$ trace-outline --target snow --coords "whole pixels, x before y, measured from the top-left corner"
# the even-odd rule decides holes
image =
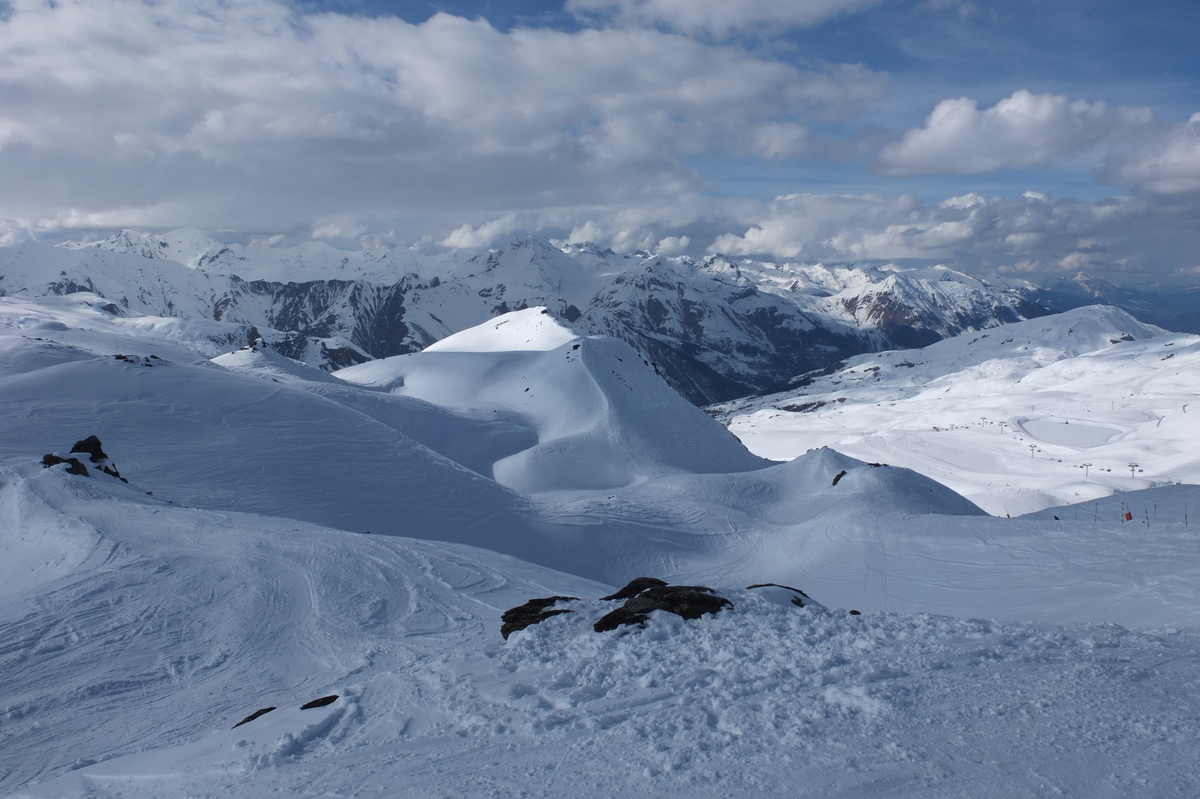
[[[552,350],[577,339],[578,335],[561,321],[553,317],[545,307],[539,307],[503,314],[490,321],[449,336],[425,348],[425,352],[478,352],[541,351]]]
[[[379,360],[338,371],[335,376],[350,383],[422,400],[462,413],[501,416],[527,428],[537,444],[494,462],[490,475],[505,486],[529,495],[566,491],[615,489],[634,485],[658,474],[679,471],[690,473],[733,472],[764,468],[768,463],[747,453],[737,440],[668,388],[645,360],[624,343],[605,337],[578,338],[538,307],[508,314],[417,353]]]
[[[789,459],[815,446],[829,446],[859,458],[907,466],[949,486],[994,514],[1015,516],[1053,506],[1082,502],[1119,491],[1133,491],[1176,482],[1200,484],[1200,428],[1189,405],[1200,392],[1200,337],[1171,333],[1143,324],[1115,308],[1091,307],[942,341],[923,349],[862,356],[794,391],[720,407],[721,415],[749,449],[766,458]]]
[[[115,483],[93,483],[36,467],[7,468],[0,495],[22,511],[48,507],[86,521],[92,531],[71,545],[81,551],[104,545],[86,564],[3,607],[7,686],[0,776],[9,796],[72,796],[451,795],[605,796],[628,790],[660,795],[793,795],[797,785],[822,796],[1041,796],[1055,792],[1093,796],[1187,795],[1199,788],[1194,770],[1200,639],[1194,629],[1128,630],[1108,623],[1061,627],[888,613],[852,616],[836,609],[782,607],[744,590],[726,590],[735,608],[691,623],[659,612],[645,629],[599,634],[590,630],[609,588],[481,550],[397,538],[346,533],[264,517],[175,507]],[[498,614],[529,597],[561,593],[582,597],[572,614],[557,616],[502,641]],[[300,704],[335,692],[341,698],[324,708],[301,711]],[[260,707],[279,708],[235,730],[233,725]],[[35,518],[21,519],[27,531],[41,530]]]
[[[1122,433],[1121,429],[1084,423],[1078,420],[1072,427],[1071,420],[1058,420],[1017,418],[1016,426],[1034,440],[1043,443],[1079,449],[1085,449],[1103,445]]]
[[[288,358],[263,345],[257,343],[233,352],[223,354],[210,359],[212,363],[235,372],[267,378],[278,381],[297,382],[313,382],[338,383],[336,379],[320,369],[310,366],[304,362]]]
[[[987,400],[1035,449],[990,425],[898,439],[889,457],[860,458],[809,442],[784,464],[753,456],[721,425],[671,392],[649,362],[614,338],[577,336],[535,307],[458,336],[446,346],[327,373],[259,347],[216,349],[222,323],[105,312],[101,297],[0,298],[0,795],[26,797],[492,796],[731,795],[795,796],[1193,796],[1200,787],[1194,768],[1200,726],[1200,558],[1195,549],[1197,485],[1161,485],[1014,518],[993,518],[948,484],[902,466],[931,452],[964,471],[1050,465],[1051,447],[1085,451],[1101,486],[1145,486],[1167,458],[1185,471],[1195,450],[1185,418],[1153,414],[1193,392],[1200,340],[1130,328],[1134,341],[1103,342],[1119,319],[1031,350],[1044,365],[998,364],[1008,395],[960,376],[995,359],[964,355],[949,369],[929,359],[926,376],[871,402],[871,376],[824,419],[901,420],[925,398],[923,424],[956,425]],[[717,588],[734,607],[692,622],[658,611],[645,627],[595,634],[592,623],[614,605],[598,598],[640,574]],[[94,432],[129,483],[42,467],[38,459]],[[502,611],[550,595],[574,596],[572,611],[502,639]],[[818,601],[801,609],[745,589],[762,581],[797,586]],[[1117,453],[1146,462],[1136,477],[1096,472]],[[1125,381],[1126,407],[1104,393]],[[1053,480],[1027,483],[1053,501]],[[338,694],[327,706],[301,711],[304,702]],[[258,708],[278,709],[233,730]],[[1017,348],[1051,336],[1032,330]]]

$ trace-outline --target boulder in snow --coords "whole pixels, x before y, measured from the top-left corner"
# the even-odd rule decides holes
[[[559,596],[554,596],[543,598],[535,598],[518,607],[507,610],[502,616],[501,634],[506,640],[514,632],[521,630],[556,615],[573,612],[572,610],[564,608],[553,608],[559,601],[574,601],[577,597]]]
[[[712,589],[700,586],[684,586],[652,585],[627,599],[621,607],[605,615],[594,626],[595,632],[605,632],[623,625],[643,623],[648,620],[650,613],[656,610],[665,610],[687,619],[697,619],[703,615],[715,613],[733,604],[728,600],[714,593]]]

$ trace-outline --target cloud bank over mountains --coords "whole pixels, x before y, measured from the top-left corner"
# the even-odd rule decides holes
[[[844,60],[807,56],[790,33],[873,13],[880,0],[777,3],[662,0],[569,0],[552,23],[496,27],[485,17],[436,13],[423,20],[358,15],[271,0],[61,0],[10,0],[0,21],[0,244],[134,228],[204,227],[246,240],[272,237],[474,248],[531,231],[575,241],[585,234],[606,246],[833,260],[936,259],[964,268],[1062,270],[1090,267],[1115,274],[1189,275],[1200,263],[1200,234],[1187,224],[1200,202],[1200,115],[1178,122],[1156,117],[1156,109],[1016,87],[990,104],[962,95],[895,112],[905,76],[848,43]],[[1001,173],[1008,181],[998,194],[972,184],[970,177]],[[912,15],[960,14],[945,4],[913,4]],[[1090,197],[1072,199],[1071,187],[1091,181]]]

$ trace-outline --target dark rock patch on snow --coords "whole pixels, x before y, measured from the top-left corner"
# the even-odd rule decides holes
[[[102,460],[107,460],[108,456],[103,450],[102,444],[97,436],[92,435],[87,438],[76,442],[70,452],[73,454],[78,453],[83,454],[87,454],[93,463],[97,463]]]
[[[304,704],[299,708],[302,710],[313,709],[323,707],[331,704],[338,699],[340,695],[336,694],[333,694],[313,700]]]
[[[91,462],[104,473],[120,479],[124,482],[129,482],[121,476],[104,451],[100,440],[95,434],[76,442],[69,454],[86,454]]]
[[[648,577],[639,577],[634,579],[616,593],[600,598],[605,601],[612,600],[623,600],[637,595],[648,588],[668,586],[666,582],[656,578]]]
[[[65,456],[52,453],[44,455],[41,462],[47,468],[64,463],[68,464],[67,473],[83,476],[91,476],[89,470],[82,461],[73,455],[87,455],[89,460],[94,467],[107,474],[127,483],[127,479],[122,477],[103,451],[102,444],[97,436],[93,435],[76,442],[69,453]]]
[[[700,586],[676,586],[663,585],[648,587],[634,596],[628,598],[623,606],[607,614],[594,624],[595,632],[605,632],[624,625],[643,623],[648,620],[650,613],[656,610],[664,610],[688,619],[697,619],[703,615],[715,613],[733,604],[728,600],[714,593],[712,589]]]
[[[240,721],[234,725],[234,729],[250,722],[276,709],[273,705],[272,707],[261,708]]]
[[[815,602],[804,591],[788,586],[772,583],[748,585],[746,590],[757,590],[777,601],[786,601],[798,607],[804,607]]]
[[[671,585],[659,578],[637,577],[618,591],[597,601],[558,596],[532,600],[503,614],[501,633],[506,640],[513,633],[558,614],[594,612],[601,617],[593,625],[594,631],[600,633],[610,631],[626,625],[643,625],[654,611],[663,610],[691,621],[733,607],[733,601],[708,587],[691,585]],[[758,583],[743,589],[754,597],[747,606],[753,608],[759,599],[778,606],[823,611],[828,609],[799,588],[774,583]],[[555,607],[557,602],[579,602],[573,608]],[[601,602],[622,602],[619,607],[605,612],[610,606]],[[746,597],[739,591],[734,590],[733,595]]]
[[[69,464],[66,473],[84,476],[89,476],[89,473],[85,465],[78,458],[66,458],[50,453],[44,455],[41,462],[45,468],[64,463]]]
[[[554,596],[543,598],[535,598],[518,607],[507,610],[502,616],[501,634],[507,640],[512,633],[538,623],[556,615],[573,612],[569,609],[554,609],[553,606],[559,602],[576,600],[576,597],[560,596]]]

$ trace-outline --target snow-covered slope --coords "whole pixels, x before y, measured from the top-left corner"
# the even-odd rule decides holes
[[[1169,333],[1141,323],[1118,309],[1095,306],[939,342],[922,350],[882,353],[854,358],[835,370],[800,376],[795,390],[718,407],[733,431],[755,452],[776,459],[792,457],[814,446],[832,446],[860,458],[885,461],[913,468],[950,486],[995,514],[1012,515],[1166,483],[1200,483],[1200,426],[1191,419],[1197,409],[1188,406],[1200,392],[1200,337]]]
[[[585,338],[548,350],[424,353],[355,367],[366,385],[337,380],[270,354],[243,350],[210,361],[178,342],[159,342],[145,318],[131,331],[118,319],[99,337],[97,320],[110,318],[92,307],[63,309],[64,297],[43,306],[4,297],[0,307],[13,309],[1,337],[10,373],[0,380],[0,458],[31,459],[94,433],[122,457],[123,473],[157,495],[181,504],[270,514],[361,532],[399,534],[482,546],[592,578],[616,582],[646,573],[681,579],[804,581],[832,602],[868,610],[923,610],[1057,621],[1115,618],[1133,624],[1164,623],[1188,611],[1164,610],[1162,592],[1177,592],[1191,561],[1166,569],[1159,549],[1135,537],[1121,543],[1129,562],[1165,572],[1149,595],[1106,560],[1112,541],[1094,537],[1068,559],[1058,531],[982,518],[978,509],[941,485],[901,468],[875,467],[823,450],[775,467],[749,454],[721,426],[671,393],[646,363],[634,360],[619,341]],[[1032,574],[1116,586],[1099,598],[1091,591],[1054,598]],[[1018,534],[1022,543],[1005,551],[1002,568],[995,563],[992,536]],[[963,549],[953,558],[933,556],[943,537]],[[979,590],[999,574],[1005,575],[1005,587]],[[900,579],[910,568],[921,572],[921,580]],[[977,533],[963,537],[963,517]],[[906,561],[899,578],[893,564]]]
[[[579,335],[562,321],[552,316],[545,308],[536,307],[524,311],[508,313],[473,328],[453,334],[425,348],[424,352],[477,352],[548,351],[576,341]]]
[[[671,392],[650,362],[616,339],[580,336],[537,308],[514,313],[447,339],[441,346],[328,374],[259,346],[217,345],[229,322],[112,313],[95,293],[0,300],[0,794],[15,796],[239,797],[321,795],[793,795],[799,785],[819,796],[1192,795],[1200,700],[1200,560],[1194,543],[1197,486],[1168,486],[1016,519],[991,518],[950,488],[914,471],[817,448],[775,465],[749,454],[720,424]],[[1063,353],[1020,379],[1051,396],[1138,375],[1136,402],[1190,390],[1200,341],[1130,328],[1117,316],[1093,329],[1081,324],[1054,338]],[[693,622],[656,610],[645,628],[593,631],[610,589],[641,574],[717,588],[733,606]],[[40,459],[94,433],[127,483],[93,468],[86,477]],[[534,597],[577,596],[573,610],[502,639],[500,614]],[[803,608],[774,604],[745,587],[766,581],[799,587],[818,602]],[[946,381],[991,362],[963,354],[954,370],[928,365],[930,379]],[[1047,438],[1068,427],[1044,427],[1022,411],[1023,428]],[[929,389],[897,383],[898,407]],[[1139,340],[1102,345],[1111,325]],[[232,730],[237,722],[268,706],[273,711]]]
[[[777,466],[750,455],[722,426],[672,393],[648,365],[617,340],[585,337],[543,350],[468,352],[466,342],[485,338],[494,325],[460,337],[460,351],[434,351],[379,361],[342,371],[357,381],[338,380],[268,352],[243,349],[214,359],[189,349],[186,335],[162,341],[154,331],[176,329],[184,320],[125,319],[61,298],[42,304],[0,297],[0,341],[8,371],[0,380],[0,458],[26,462],[92,434],[100,435],[128,478],[155,495],[188,506],[266,514],[362,532],[408,536],[481,546],[591,578],[615,583],[646,573],[673,579],[802,582],[821,600],[865,610],[918,610],[1046,621],[1113,620],[1128,624],[1182,623],[1194,610],[1163,599],[1193,590],[1195,559],[1163,560],[1173,547],[1099,517],[1087,536],[1042,522],[991,519],[947,487],[897,466],[875,466],[823,449]],[[551,347],[568,332],[529,310],[509,318],[515,325],[543,332],[520,343]],[[1159,574],[1149,593],[1128,571]],[[1047,591],[1048,584],[1079,586],[1068,592]],[[1119,545],[1123,560],[1114,564],[1110,552]]]
[[[475,330],[460,333],[423,352],[380,360],[339,371],[337,377],[352,383],[426,401],[464,413],[494,413],[519,420],[536,436],[537,444],[494,463],[493,476],[500,483],[527,494],[584,489],[613,489],[627,486],[664,472],[706,473],[747,471],[769,465],[749,454],[736,439],[669,388],[648,363],[622,342],[608,338],[580,338],[551,320],[544,308],[509,313]]]
[[[774,605],[735,584],[716,583],[734,607],[692,622],[658,611],[646,628],[597,634],[591,627],[607,587],[478,549],[383,536],[366,536],[248,514],[180,508],[110,478],[88,479],[28,464],[0,468],[0,509],[22,538],[4,543],[26,559],[0,561],[0,586],[22,576],[21,590],[0,602],[5,713],[0,732],[0,792],[15,797],[477,796],[794,795],[797,787],[820,796],[1149,796],[1192,795],[1200,786],[1193,768],[1200,702],[1200,638],[1194,629],[1133,631],[1109,624],[1056,627],[920,615],[868,614]],[[502,640],[499,614],[530,597],[582,596],[575,609]],[[46,561],[49,566],[30,578],[26,565]],[[300,709],[314,699],[337,696],[325,706]],[[233,728],[263,707],[275,710]]]

